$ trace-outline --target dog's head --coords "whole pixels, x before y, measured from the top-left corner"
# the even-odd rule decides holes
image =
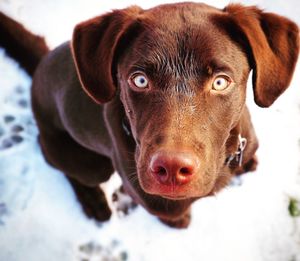
[[[136,145],[135,155],[139,182],[145,192],[173,199],[191,198],[205,196],[214,190],[228,153],[228,140],[238,123],[244,108],[246,83],[250,70],[253,69],[253,85],[255,101],[261,107],[269,107],[288,86],[297,60],[299,45],[298,27],[288,19],[271,13],[265,13],[255,7],[246,7],[239,5],[231,5],[221,10],[202,4],[183,3],[159,6],[149,10],[143,10],[138,7],[115,11],[80,24],[75,29],[72,43],[75,62],[82,85],[86,92],[98,103],[108,102],[118,93],[123,104]]]

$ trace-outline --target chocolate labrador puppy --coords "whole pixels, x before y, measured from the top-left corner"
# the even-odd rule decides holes
[[[133,199],[170,226],[182,228],[189,225],[191,203],[197,199],[212,195],[228,184],[232,176],[255,169],[257,163],[255,154],[258,144],[245,102],[246,84],[250,71],[253,70],[253,88],[256,105],[267,108],[283,93],[290,83],[297,59],[299,48],[299,34],[297,25],[288,19],[272,13],[266,13],[255,7],[247,7],[234,3],[221,10],[204,4],[194,3],[179,3],[158,6],[147,11],[136,6],[114,11],[81,23],[75,27],[72,40],[52,51],[42,60],[33,77],[32,96],[32,106],[39,130],[39,141],[47,161],[67,175],[86,213],[97,220],[107,220],[111,213],[99,184],[108,180],[115,169],[122,178],[124,189]]]

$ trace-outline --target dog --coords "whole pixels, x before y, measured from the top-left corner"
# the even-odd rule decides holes
[[[256,169],[257,161],[255,154],[258,147],[258,142],[245,101],[247,80],[252,69],[254,98],[259,107],[269,107],[288,87],[294,71],[299,51],[299,30],[295,23],[279,15],[265,12],[254,6],[248,7],[238,4],[231,4],[221,10],[204,4],[188,2],[162,5],[146,10],[136,6],[110,12],[81,23],[75,27],[72,40],[47,53],[35,70],[32,86],[32,107],[39,131],[39,141],[46,160],[66,175],[87,215],[100,221],[108,220],[111,214],[104,193],[98,185],[108,180],[114,171],[118,172],[122,180],[124,189],[132,198],[167,225],[182,229],[189,225],[191,204],[197,199],[213,195],[229,183],[233,176]]]

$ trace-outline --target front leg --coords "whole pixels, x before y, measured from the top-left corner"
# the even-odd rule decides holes
[[[73,188],[79,202],[80,202],[84,212],[89,218],[93,218],[98,221],[108,221],[111,215],[112,214],[107,202],[106,197],[103,191],[100,187],[101,186],[96,186],[92,187],[84,185],[78,181],[72,178],[68,177],[67,177],[71,184]]]
[[[100,184],[108,180],[114,170],[110,159],[102,155],[98,154],[83,147],[74,140],[72,138],[68,133],[59,131],[49,127],[47,128],[40,128],[40,141],[44,155],[49,164],[59,169],[67,176],[84,211],[89,217],[101,221],[108,220],[111,215],[111,212],[107,203],[105,195],[99,185]]]

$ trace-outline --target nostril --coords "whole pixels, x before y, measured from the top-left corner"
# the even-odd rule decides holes
[[[179,170],[179,174],[186,175],[192,175],[193,171],[192,169],[187,167],[184,167]]]
[[[168,175],[167,174],[167,173],[166,169],[162,167],[158,167],[156,171],[155,171],[157,175],[162,176]]]
[[[151,171],[157,176],[158,180],[162,183],[164,183],[168,181],[168,174],[167,170],[163,167],[161,166],[159,166],[155,168],[156,169]]]
[[[175,174],[176,180],[177,183],[183,185],[181,184],[185,184],[191,181],[192,178],[194,173],[194,168],[192,167],[183,167],[178,170],[177,174]]]
[[[154,173],[158,174],[162,174],[162,175],[167,172],[165,168],[163,166],[152,164],[155,166],[151,166],[151,171]]]

